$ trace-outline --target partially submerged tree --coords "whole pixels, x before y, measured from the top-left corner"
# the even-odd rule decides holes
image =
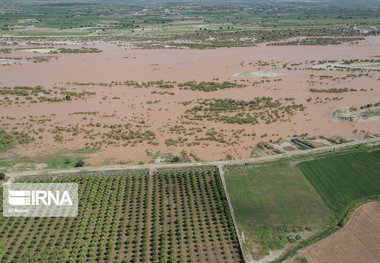
[[[75,167],[83,167],[85,163],[84,162],[83,160],[80,160],[77,162],[76,163],[74,166]]]

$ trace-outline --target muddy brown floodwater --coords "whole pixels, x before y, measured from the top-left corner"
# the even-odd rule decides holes
[[[314,135],[332,136],[338,135],[351,137],[359,132],[374,134],[380,133],[379,121],[360,123],[330,122],[329,117],[334,110],[355,106],[359,107],[366,104],[380,101],[379,72],[371,71],[360,77],[347,77],[348,74],[359,74],[359,72],[316,70],[309,69],[313,61],[353,59],[377,59],[380,54],[380,37],[370,37],[356,45],[347,44],[336,46],[291,46],[279,47],[262,45],[246,48],[225,48],[209,50],[194,50],[190,49],[172,50],[139,50],[117,46],[113,44],[99,43],[88,46],[102,49],[103,53],[77,54],[58,54],[58,59],[52,59],[48,62],[23,64],[0,67],[0,86],[34,86],[41,85],[47,88],[63,87],[71,91],[96,91],[96,95],[76,100],[60,102],[46,102],[4,105],[0,106],[1,129],[27,131],[25,124],[30,116],[41,119],[43,115],[50,116],[50,121],[43,123],[33,122],[35,142],[9,151],[5,154],[18,154],[22,156],[32,156],[39,152],[59,150],[63,148],[72,149],[84,148],[86,143],[91,142],[83,130],[76,137],[66,132],[63,142],[57,142],[51,132],[56,126],[83,125],[100,122],[102,127],[93,127],[93,133],[106,131],[102,125],[123,124],[130,123],[140,129],[150,130],[156,133],[158,145],[148,144],[144,141],[137,144],[125,146],[110,144],[103,144],[98,152],[92,155],[88,162],[95,164],[101,164],[106,160],[136,163],[140,161],[149,161],[146,151],[178,154],[183,150],[203,160],[216,160],[228,158],[246,158],[250,156],[252,149],[258,142],[290,137],[296,134],[308,133]],[[212,128],[230,138],[238,130],[242,130],[233,145],[212,141],[203,142],[198,145],[165,145],[165,139],[187,138],[188,142],[196,140],[197,133],[178,134],[170,133],[170,127],[181,124],[181,116],[197,102],[185,106],[181,102],[200,99],[229,98],[237,100],[249,100],[267,95],[276,99],[294,98],[295,104],[303,104],[306,108],[303,112],[297,111],[288,121],[253,125],[224,124],[206,120],[195,124],[184,124],[185,128],[197,127],[204,132]],[[98,85],[77,86],[67,83],[78,82],[109,83],[113,81],[121,81],[132,80],[142,82],[159,80],[183,82],[188,81],[211,81],[216,80],[249,84],[244,88],[234,88],[208,92],[185,90],[176,87],[172,89],[136,88],[120,85],[109,87]],[[272,78],[234,77],[237,72],[265,71],[286,74]],[[311,93],[310,88],[324,89],[331,88],[340,88],[357,89],[357,92],[333,93]],[[22,57],[37,56],[24,51],[15,51],[8,56]],[[81,115],[74,112],[99,112],[95,115]],[[174,94],[161,95],[153,91],[168,91]],[[258,61],[268,62],[270,65],[257,65]],[[256,133],[255,137],[242,135],[245,133]],[[262,81],[261,84],[251,85],[256,81]],[[328,75],[328,79],[319,78]],[[331,100],[336,96],[340,100]],[[82,129],[90,129],[87,125]],[[151,104],[147,101],[157,101]]]

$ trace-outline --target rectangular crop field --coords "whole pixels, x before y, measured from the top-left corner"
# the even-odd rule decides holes
[[[285,163],[274,163],[272,164],[234,168],[229,171],[226,176],[226,181],[228,190],[238,222],[246,225],[257,226],[264,225],[299,224],[303,225],[308,224],[318,224],[327,219],[328,210],[318,196],[295,166]]]
[[[54,182],[75,182],[79,184],[79,203],[78,216],[74,218],[13,218],[0,216],[0,262],[164,262],[243,262],[237,238],[221,181],[216,170],[200,171],[184,170],[182,171],[158,172],[154,174],[80,177],[55,179]]]
[[[375,151],[371,151],[370,153],[380,162],[380,150],[373,150]]]
[[[268,251],[280,249],[290,242],[294,242],[293,237],[306,229],[310,232],[310,229],[318,229],[329,221],[331,214],[329,210],[318,195],[312,188],[300,171],[293,165],[282,162],[268,164],[245,166],[230,168],[226,173],[225,178],[229,195],[232,203],[239,232],[243,240],[244,253],[249,253],[254,259],[258,259],[268,253]]]
[[[320,195],[329,208],[337,215],[341,216],[348,206],[358,199],[367,197],[367,196],[380,194],[380,165],[375,156],[367,152],[356,152],[346,154],[336,155],[310,161],[298,163],[297,166]]]

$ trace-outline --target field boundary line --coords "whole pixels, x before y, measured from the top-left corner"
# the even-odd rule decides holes
[[[230,199],[225,181],[224,175],[223,166],[224,165],[220,164],[216,166],[219,172],[219,176],[222,182],[227,201],[230,211],[234,226],[235,230],[238,240],[240,249],[244,262],[247,262],[243,248],[242,244],[242,240],[241,240],[237,225],[233,208]]]
[[[344,216],[340,218],[336,224],[329,226],[320,232],[313,235],[286,251],[278,258],[271,263],[279,263],[284,261],[291,257],[297,255],[297,252],[302,249],[320,241],[332,235],[340,230],[344,228],[345,225],[349,222],[356,210],[365,204],[373,202],[380,202],[380,195],[376,195],[372,196],[369,196],[361,200],[358,200],[353,204],[345,211]]]
[[[380,138],[370,138],[372,139],[361,140],[337,145],[325,146],[307,150],[297,150],[297,151],[280,154],[259,157],[257,158],[252,158],[232,160],[210,161],[201,161],[201,162],[158,164],[153,163],[138,165],[123,165],[99,166],[67,169],[49,170],[31,170],[19,172],[11,172],[7,173],[7,177],[20,177],[29,175],[42,176],[57,174],[83,173],[90,172],[108,172],[122,170],[146,170],[155,169],[156,171],[160,169],[179,168],[186,168],[208,166],[216,166],[220,165],[227,166],[264,163],[278,160],[284,158],[290,158],[295,156],[299,156],[329,152],[334,152],[338,150],[358,145],[374,143],[374,145],[380,144]]]

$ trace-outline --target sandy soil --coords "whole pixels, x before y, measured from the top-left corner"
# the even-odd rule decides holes
[[[356,210],[347,224],[340,230],[327,238],[316,243],[302,250],[294,257],[286,261],[288,263],[295,263],[297,258],[304,257],[308,260],[309,263],[339,262],[350,263],[364,262],[369,263],[375,263],[380,262],[380,238],[380,202],[372,202],[361,206]]]
[[[13,127],[20,131],[26,131],[25,121],[31,116],[39,118],[44,115],[50,117],[51,121],[43,124],[33,123],[33,130],[46,129],[39,132],[35,143],[11,150],[7,154],[35,155],[39,151],[65,148],[72,149],[83,148],[89,140],[84,138],[84,134],[73,136],[67,134],[63,143],[56,143],[50,131],[56,126],[66,127],[77,124],[86,125],[90,123],[123,124],[130,122],[135,127],[142,121],[146,122],[141,130],[151,130],[156,132],[159,145],[149,145],[141,142],[136,146],[102,146],[100,151],[93,155],[89,162],[93,164],[101,164],[107,159],[114,163],[119,161],[135,163],[150,160],[145,151],[179,154],[183,149],[203,160],[215,160],[226,159],[228,155],[237,158],[247,158],[258,141],[290,137],[295,134],[309,133],[315,135],[331,136],[335,135],[352,136],[356,130],[380,134],[379,121],[360,123],[337,123],[329,120],[330,114],[337,109],[377,102],[380,97],[379,72],[369,72],[369,76],[346,77],[349,72],[307,70],[312,60],[369,59],[380,54],[380,37],[370,37],[358,45],[322,46],[294,46],[280,47],[260,45],[256,47],[242,48],[225,48],[213,50],[137,50],[104,43],[94,43],[85,46],[101,48],[103,53],[91,54],[55,54],[59,59],[53,59],[48,62],[6,66],[0,68],[1,86],[25,85],[30,86],[42,85],[47,88],[64,87],[71,91],[96,91],[96,95],[81,99],[56,103],[46,102],[33,104],[29,103],[0,106],[0,127],[9,130]],[[239,100],[249,100],[262,96],[269,96],[275,99],[294,98],[294,103],[306,105],[306,110],[291,116],[290,122],[262,123],[255,125],[234,125],[206,121],[193,125],[187,125],[186,128],[197,127],[204,131],[214,128],[229,137],[237,130],[245,130],[241,133],[256,133],[256,137],[240,136],[236,145],[227,145],[216,142],[207,142],[194,146],[165,146],[165,139],[183,137],[194,140],[194,135],[173,134],[169,132],[170,127],[179,124],[185,111],[196,104],[185,106],[181,102],[199,99],[228,98]],[[169,89],[174,95],[150,93],[159,90],[154,88],[134,88],[116,85],[106,87],[98,85],[77,86],[66,83],[81,82],[107,83],[126,80],[145,81],[161,80],[182,82],[187,81],[213,81],[214,78],[220,81],[237,81],[248,85],[244,88],[227,89],[211,92]],[[287,74],[273,78],[232,77],[236,72],[264,71]],[[335,94],[331,93],[313,93],[308,90],[312,88],[346,87],[366,90],[362,91]],[[18,57],[34,56],[20,50],[6,55]],[[330,75],[338,81],[327,80],[319,81],[320,75]],[[97,111],[97,115],[85,116],[71,113]],[[270,63],[265,66],[257,65],[258,60]],[[19,48],[33,48],[29,44]],[[159,102],[147,105],[149,100]],[[262,80],[262,84],[252,84]],[[319,80],[312,84],[309,80]],[[98,132],[105,132],[100,127]],[[339,96],[339,100],[331,99]],[[305,101],[311,97],[312,101]]]

